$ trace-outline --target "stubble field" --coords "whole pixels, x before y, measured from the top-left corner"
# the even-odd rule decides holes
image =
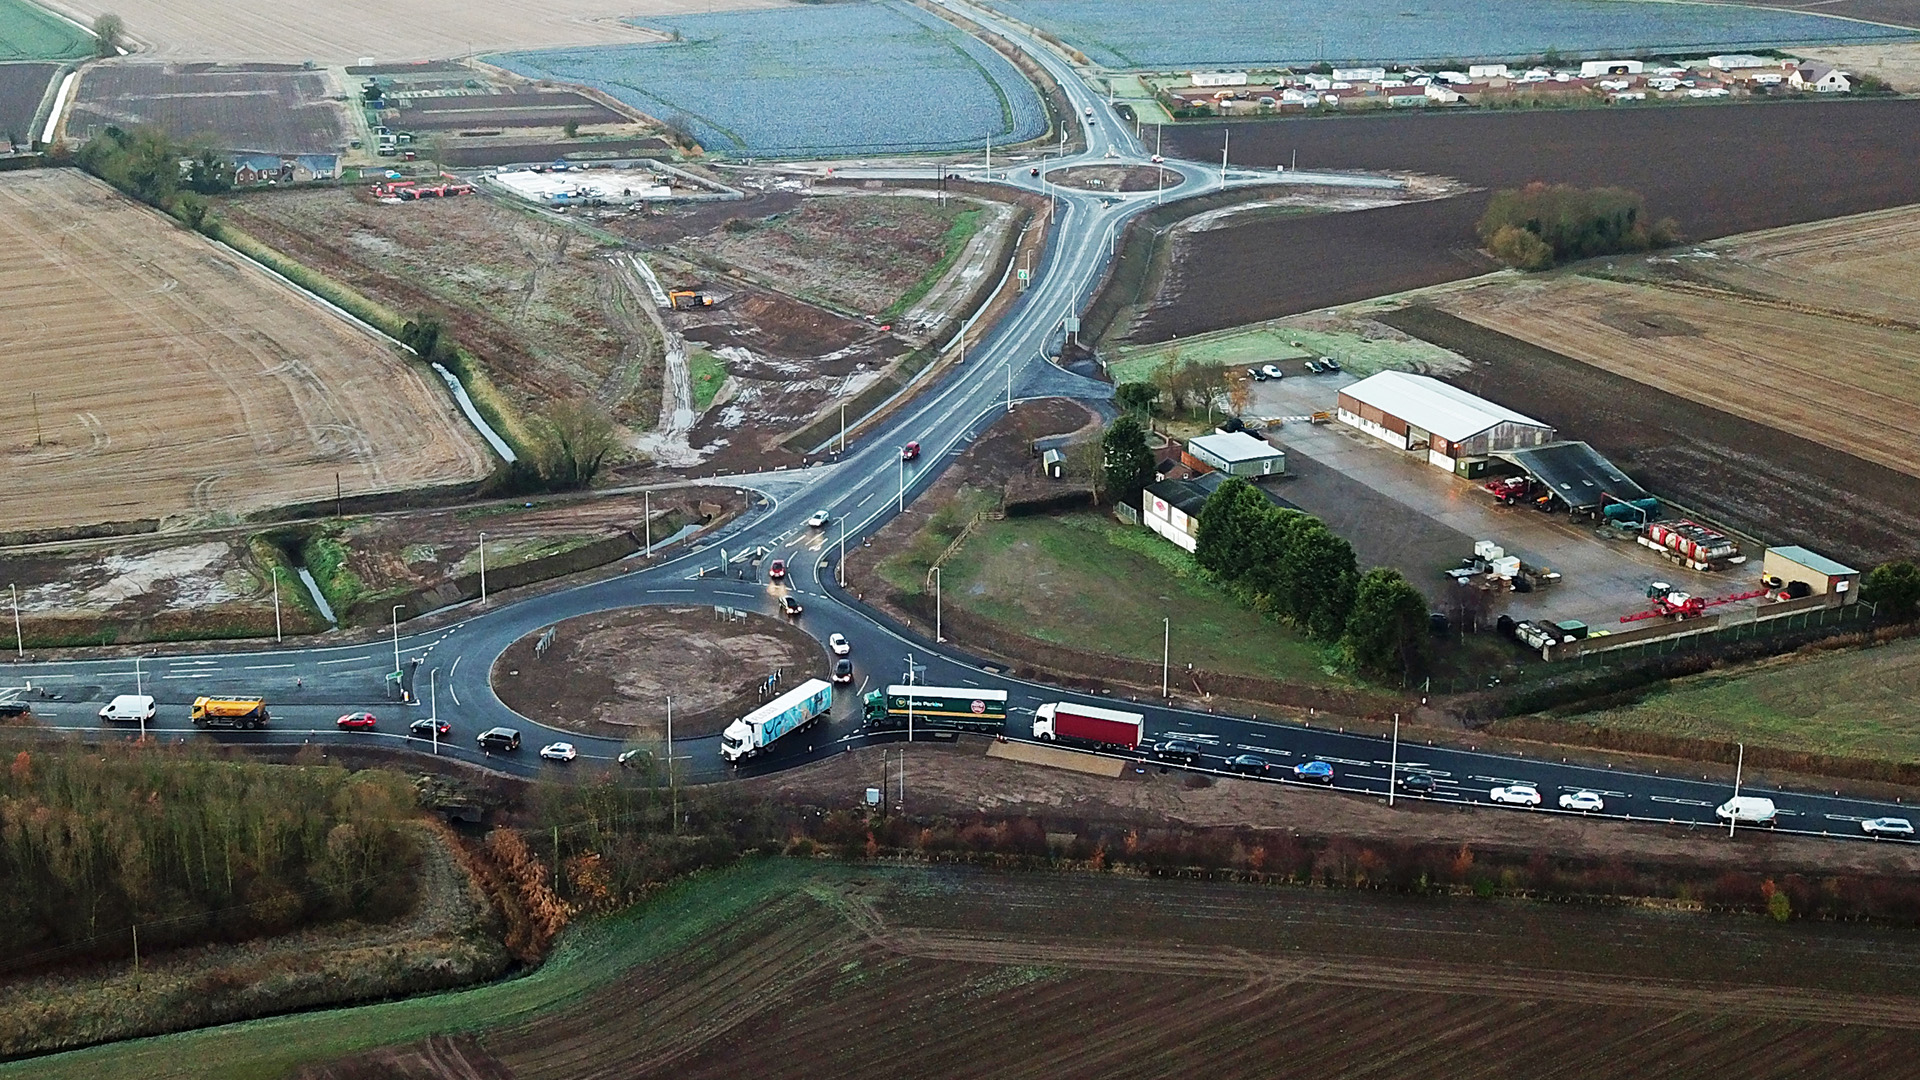
[[[75,170],[11,173],[0,182],[0,275],[10,354],[19,359],[0,398],[0,445],[6,464],[9,528],[26,529],[144,518],[225,515],[335,494],[380,491],[479,478],[491,467],[486,450],[446,396],[391,349],[256,268]]]

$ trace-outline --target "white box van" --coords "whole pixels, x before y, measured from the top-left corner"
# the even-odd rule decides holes
[[[146,695],[118,695],[99,711],[100,719],[109,721],[152,722],[155,718],[157,712],[154,697]]]
[[[1762,797],[1736,796],[1716,808],[1715,813],[1719,820],[1739,824],[1772,826],[1776,824],[1777,808],[1771,799]]]

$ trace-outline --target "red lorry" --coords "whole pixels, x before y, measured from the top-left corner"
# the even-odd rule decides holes
[[[1144,718],[1142,714],[1063,702],[1039,705],[1035,710],[1033,734],[1036,739],[1074,743],[1095,747],[1132,751],[1137,750],[1144,738]]]

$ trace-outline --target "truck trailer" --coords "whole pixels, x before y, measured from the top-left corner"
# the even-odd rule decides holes
[[[1142,714],[1063,702],[1044,704],[1036,708],[1032,734],[1038,739],[1071,743],[1103,749],[1136,750],[1144,739],[1144,718]]]
[[[812,724],[830,713],[833,702],[833,689],[830,683],[817,679],[810,679],[730,724],[723,733],[720,754],[727,762],[733,763],[765,752],[781,737]]]
[[[265,727],[271,717],[262,698],[227,698],[197,697],[191,707],[190,718],[195,727],[245,729],[250,730]]]
[[[867,694],[864,700],[864,715],[867,726],[874,730],[904,730],[908,725],[909,709],[915,730],[955,730],[997,735],[1004,732],[1008,694],[1001,690],[938,687],[915,685],[891,685]]]

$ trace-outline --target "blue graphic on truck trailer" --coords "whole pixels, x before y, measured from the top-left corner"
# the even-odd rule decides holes
[[[813,723],[830,713],[833,702],[833,689],[830,683],[817,679],[811,679],[728,725],[723,734],[720,753],[729,764],[765,752],[777,739]]]

